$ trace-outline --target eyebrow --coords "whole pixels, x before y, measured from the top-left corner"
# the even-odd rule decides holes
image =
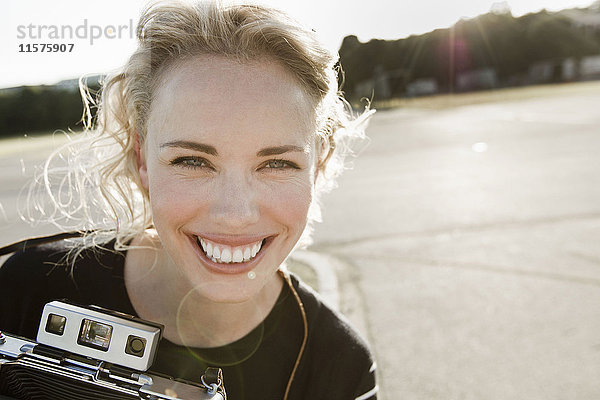
[[[202,152],[210,155],[217,156],[218,152],[214,146],[191,141],[177,140],[164,143],[160,145],[160,149],[167,147],[178,147]],[[305,152],[305,148],[295,145],[283,145],[281,146],[275,146],[262,149],[257,152],[257,156],[261,157],[284,154],[290,152]]]
[[[197,151],[205,153],[210,155],[217,156],[218,153],[215,147],[197,142],[178,140],[172,141],[161,144],[160,147],[161,149],[167,147],[178,147]]]
[[[289,152],[305,152],[305,149],[302,147],[294,145],[285,145],[281,146],[268,147],[263,149],[257,152],[257,156],[262,157],[283,154]]]

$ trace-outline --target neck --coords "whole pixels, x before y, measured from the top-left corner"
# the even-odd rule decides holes
[[[265,319],[275,304],[283,285],[283,278],[277,273],[256,295],[244,302],[234,303],[215,302],[201,296],[191,287],[189,281],[183,277],[173,273],[174,269],[170,267],[171,260],[161,250],[145,249],[130,249],[127,253],[125,268],[125,283],[132,305],[139,316],[144,319],[164,324],[163,337],[176,344],[204,348],[222,346],[233,342],[245,336]]]
[[[261,323],[267,316],[272,309],[278,297],[282,287],[283,281],[281,277],[277,275],[252,299],[239,303],[219,303],[211,301],[202,297],[192,290],[184,293],[189,293],[185,298],[181,296],[177,302],[177,312],[170,314],[178,316],[171,320],[169,325],[176,330],[165,329],[165,338],[177,344],[193,347],[216,347],[231,343],[245,336]]]

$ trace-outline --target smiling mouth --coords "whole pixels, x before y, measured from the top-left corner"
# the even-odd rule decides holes
[[[207,258],[216,263],[223,264],[237,264],[249,262],[255,258],[260,252],[267,239],[263,239],[255,242],[239,246],[232,246],[216,243],[200,237],[196,237],[196,241],[202,251],[203,251]]]

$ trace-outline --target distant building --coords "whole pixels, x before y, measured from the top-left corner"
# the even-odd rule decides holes
[[[481,69],[473,70],[460,73],[457,75],[455,84],[457,91],[465,91],[487,89],[492,89],[498,87],[498,80],[496,70],[492,68],[483,68]]]
[[[582,58],[579,64],[579,77],[582,79],[600,79],[600,54],[595,56],[590,56]]]
[[[579,71],[578,70],[578,66],[576,60],[572,58],[567,59],[563,60],[562,67],[562,77],[563,81],[571,81],[575,80],[578,76]]]
[[[532,64],[529,69],[529,82],[534,84],[538,83],[561,82],[566,82],[578,80],[583,80],[600,79],[600,55],[588,56],[579,59],[572,58],[547,60]]]
[[[421,96],[428,95],[436,94],[438,91],[438,85],[436,79],[432,78],[422,78],[414,81],[408,84],[406,88],[406,94],[411,97]]]
[[[568,58],[566,59],[554,59],[541,61],[533,64],[529,67],[528,77],[530,83],[535,84],[541,83],[560,82],[571,81],[577,79],[579,70],[577,63],[573,58]]]

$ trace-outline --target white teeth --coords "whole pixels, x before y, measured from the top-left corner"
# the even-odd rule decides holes
[[[251,260],[260,250],[262,246],[262,240],[251,245],[232,247],[224,245],[221,245],[214,243],[202,238],[198,238],[198,242],[205,253],[213,262],[222,263],[238,263]]]
[[[262,243],[262,242],[255,244],[252,248],[252,257],[253,257],[257,254],[261,247]]]
[[[234,252],[233,251],[232,261],[238,263],[236,262],[241,262],[243,259],[243,254],[241,249],[237,248],[236,248]]]
[[[223,248],[221,252],[221,261],[226,263],[231,262],[232,258],[232,255],[230,249],[226,248]]]

